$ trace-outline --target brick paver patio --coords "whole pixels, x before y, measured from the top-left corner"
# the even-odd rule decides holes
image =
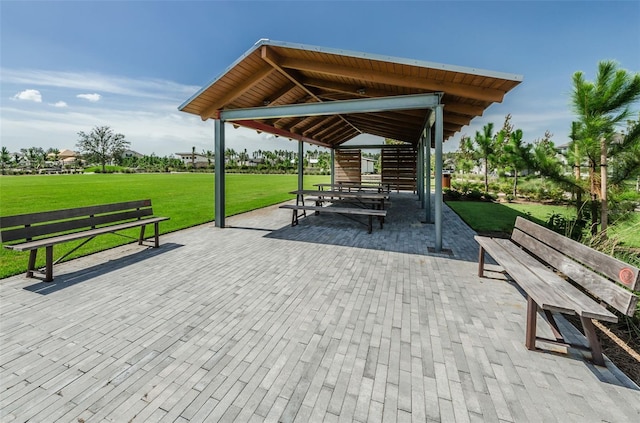
[[[578,352],[530,352],[524,346],[525,300],[516,287],[498,274],[492,280],[477,277],[477,250],[472,231],[445,206],[444,246],[449,252],[432,254],[434,226],[422,224],[414,195],[394,194],[385,227],[368,235],[364,227],[335,215],[311,216],[292,229],[289,211],[271,207],[227,219],[231,228],[219,229],[206,225],[162,236],[160,249],[141,250],[136,246],[126,246],[56,266],[54,283],[47,284],[17,276],[0,281],[0,421],[87,422],[213,422],[217,421],[502,422],[631,422],[640,421],[640,390],[607,360],[607,368],[595,367]]]

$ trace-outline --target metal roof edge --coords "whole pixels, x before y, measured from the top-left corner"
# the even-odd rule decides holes
[[[451,65],[434,62],[403,58],[399,57],[360,52],[348,50],[331,48],[305,44],[287,42],[265,39],[261,39],[256,44],[273,46],[287,48],[293,48],[323,53],[343,55],[358,58],[390,62],[407,65],[424,67],[464,73],[474,75],[491,77],[521,82],[525,79],[523,75],[462,66],[456,65]]]

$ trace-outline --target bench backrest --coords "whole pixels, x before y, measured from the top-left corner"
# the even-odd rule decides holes
[[[20,240],[31,240],[56,234],[90,228],[94,228],[115,223],[134,220],[153,215],[150,199],[75,208],[26,214],[0,217],[0,233],[2,242],[5,243]]]
[[[521,217],[518,217],[511,237],[512,241],[526,249],[540,260],[568,277],[573,282],[579,285],[591,294],[610,305],[622,313],[631,316],[635,313],[638,297],[624,287],[634,290],[640,289],[640,269],[623,262]]]

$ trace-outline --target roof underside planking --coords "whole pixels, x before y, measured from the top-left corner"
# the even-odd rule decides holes
[[[198,115],[204,120],[219,117],[221,111],[349,100],[429,94],[442,94],[440,103],[444,105],[443,119],[444,139],[449,138],[495,102],[501,102],[505,94],[521,82],[523,76],[434,63],[267,40],[258,42],[218,77],[179,107],[181,111]],[[369,134],[417,145],[430,114],[430,109],[418,109],[331,114],[316,116],[290,116],[274,118],[236,120],[231,123],[284,137],[303,141],[323,147],[335,148],[361,134]]]

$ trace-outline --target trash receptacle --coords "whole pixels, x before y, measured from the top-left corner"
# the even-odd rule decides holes
[[[445,188],[451,188],[451,174],[446,173],[448,174],[442,174],[442,187]]]

